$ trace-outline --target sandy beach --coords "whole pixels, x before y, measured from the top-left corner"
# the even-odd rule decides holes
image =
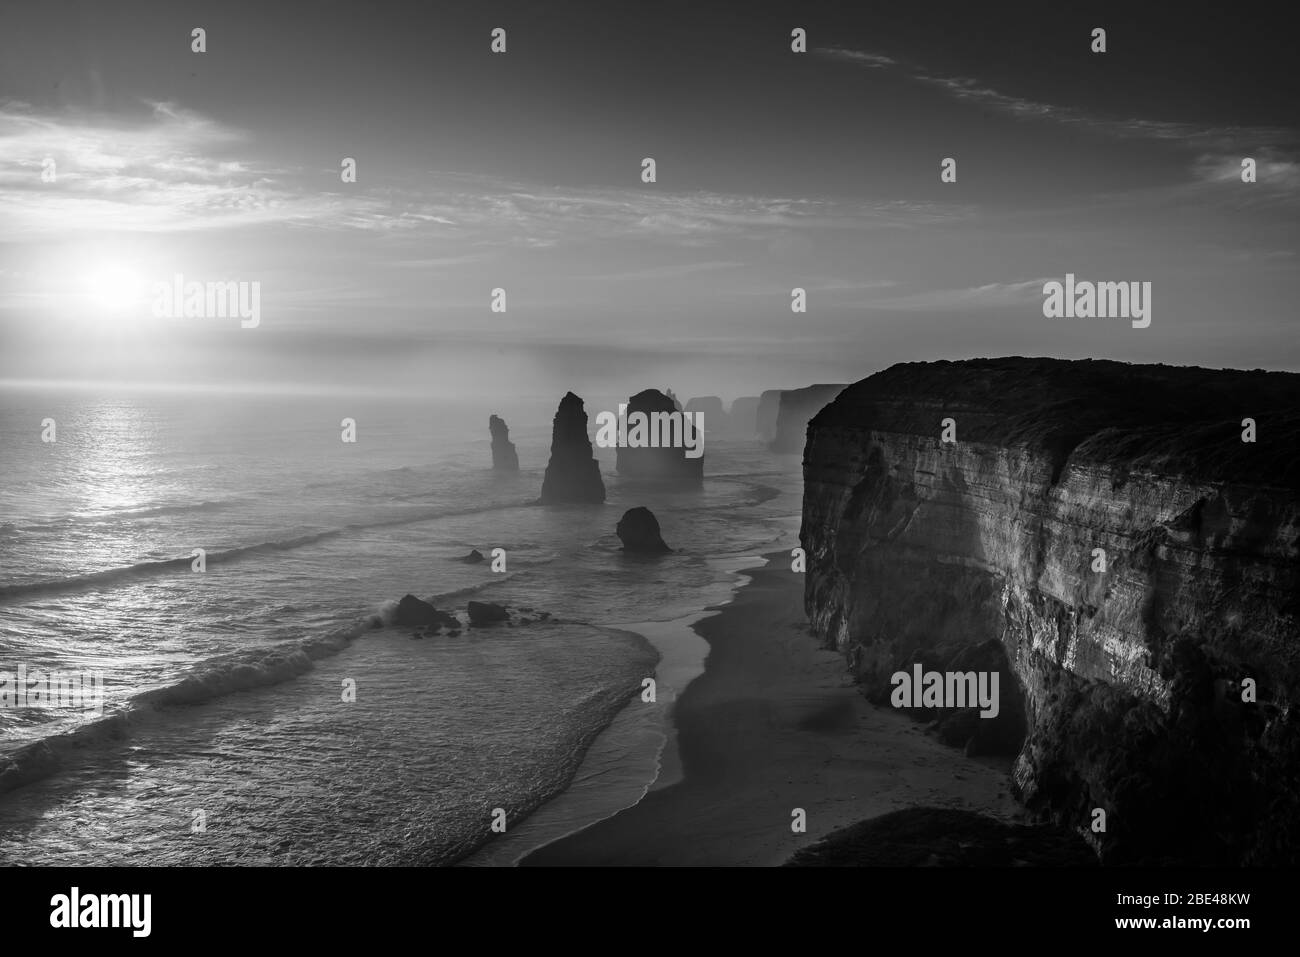
[[[1009,791],[1005,763],[977,761],[928,737],[920,723],[870,705],[850,682],[841,655],[821,649],[808,633],[802,606],[803,577],[788,570],[788,553],[769,554],[767,567],[744,572],[750,579],[729,603],[693,626],[710,647],[704,670],[677,699],[674,713],[682,778],[670,786],[651,789],[639,803],[596,824],[540,848],[520,861],[525,866],[641,865],[778,865],[830,832],[881,814],[920,805],[976,811],[1009,821],[1022,819]],[[792,831],[794,809],[806,811],[807,832]]]

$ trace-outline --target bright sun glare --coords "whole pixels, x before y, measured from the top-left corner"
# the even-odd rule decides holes
[[[87,287],[91,308],[101,318],[126,317],[144,306],[146,285],[141,276],[125,266],[113,264],[102,267],[87,276]]]

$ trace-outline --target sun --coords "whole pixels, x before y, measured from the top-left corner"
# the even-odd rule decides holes
[[[115,263],[105,265],[87,274],[85,284],[89,308],[100,318],[129,318],[144,309],[147,289],[145,281],[139,273],[124,265]]]

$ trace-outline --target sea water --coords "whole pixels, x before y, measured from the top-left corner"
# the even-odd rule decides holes
[[[791,547],[789,516],[799,508],[798,461],[769,455],[757,442],[708,439],[702,491],[629,485],[613,474],[613,450],[597,449],[609,495],[605,506],[537,507],[555,403],[518,401],[504,408],[449,403],[275,396],[76,395],[8,391],[0,393],[0,667],[102,671],[106,706],[100,717],[70,708],[0,709],[0,862],[35,864],[436,864],[456,861],[498,836],[491,823],[502,816],[511,831],[566,787],[596,736],[618,716],[602,751],[612,780],[644,776],[652,735],[633,713],[645,677],[657,674],[659,651],[629,624],[679,621],[726,597],[741,566],[763,551]],[[394,602],[407,592],[462,613],[469,597],[550,612],[550,622],[424,638],[391,624]],[[651,561],[624,556],[613,530],[624,509],[640,504],[655,512],[674,553]],[[517,475],[491,471],[488,413],[505,414],[522,463]],[[504,549],[506,570],[456,561],[471,549]],[[355,419],[357,442],[341,441],[343,418]],[[40,441],[45,418],[57,422],[56,442]],[[195,571],[195,549],[204,550],[205,571]]]

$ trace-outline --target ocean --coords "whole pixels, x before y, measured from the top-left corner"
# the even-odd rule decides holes
[[[0,403],[0,670],[102,671],[106,704],[100,717],[74,709],[0,708],[0,863],[41,865],[446,864],[488,854],[502,812],[514,847],[525,848],[531,813],[565,792],[588,752],[601,763],[568,792],[558,827],[579,826],[634,800],[661,775],[671,697],[703,661],[682,653],[683,631],[705,608],[728,600],[742,569],[763,552],[793,547],[801,486],[798,458],[771,455],[757,442],[706,437],[704,489],[685,491],[628,484],[613,474],[614,450],[596,449],[609,496],[605,506],[537,507],[556,400],[496,406],[354,398],[142,393],[105,395],[2,391]],[[395,603],[406,592],[460,612],[471,597],[551,613],[551,621],[414,640],[411,629],[391,625]],[[640,504],[653,510],[674,553],[651,561],[624,556],[613,528],[624,509]],[[504,415],[521,458],[519,474],[493,473],[487,422],[492,411]],[[656,705],[640,701],[642,681],[669,662],[674,668]],[[506,570],[456,560],[472,550],[505,549]],[[341,442],[343,418],[356,420],[357,442]],[[56,442],[40,441],[46,418],[55,421]],[[195,548],[205,551],[206,571],[191,568]]]

